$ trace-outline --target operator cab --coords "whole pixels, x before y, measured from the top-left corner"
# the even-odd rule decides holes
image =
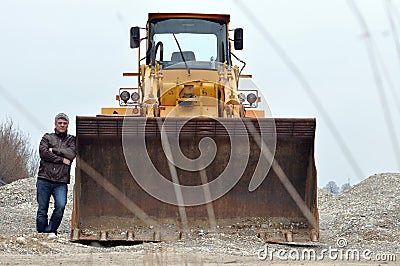
[[[148,26],[147,51],[146,56],[146,65],[150,64],[154,66],[156,60],[159,63],[162,69],[179,69],[183,68],[217,70],[216,65],[224,63],[224,62],[231,66],[230,49],[228,41],[228,31],[229,15],[222,15],[218,18],[212,18],[204,15],[184,14],[180,17],[161,16],[157,14],[150,14]],[[131,47],[134,48],[138,47],[140,36],[138,27],[131,28]],[[235,29],[235,50],[241,50],[243,46],[242,39],[242,29]]]

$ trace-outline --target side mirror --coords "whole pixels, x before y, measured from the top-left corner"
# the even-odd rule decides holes
[[[236,28],[234,31],[234,46],[235,50],[242,50],[243,48],[243,29],[241,28]]]
[[[130,31],[130,46],[133,50],[133,48],[138,48],[140,45],[140,28],[138,27],[132,27]]]

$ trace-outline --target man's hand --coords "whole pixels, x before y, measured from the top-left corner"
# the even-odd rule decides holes
[[[49,151],[52,152],[52,148],[49,148]]]
[[[67,165],[70,165],[71,163],[71,161],[69,159],[65,158],[63,158],[63,163]]]

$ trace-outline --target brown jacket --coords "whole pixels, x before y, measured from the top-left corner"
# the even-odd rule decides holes
[[[43,179],[49,180],[54,182],[65,183],[70,183],[70,170],[71,166],[63,163],[63,158],[67,158],[72,162],[76,155],[75,138],[74,136],[63,133],[55,132],[57,133],[47,133],[43,136],[39,146],[40,161],[40,165],[38,174],[38,178]],[[52,147],[52,152],[48,150]]]

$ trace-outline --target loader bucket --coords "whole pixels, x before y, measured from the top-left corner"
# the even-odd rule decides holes
[[[74,204],[72,219],[71,240],[121,241],[158,241],[180,239],[203,233],[215,233],[256,235],[270,241],[296,242],[315,241],[319,239],[316,172],[314,158],[315,119],[229,118],[159,118],[99,116],[95,117],[76,117],[77,150]],[[178,147],[182,154],[173,152]]]

